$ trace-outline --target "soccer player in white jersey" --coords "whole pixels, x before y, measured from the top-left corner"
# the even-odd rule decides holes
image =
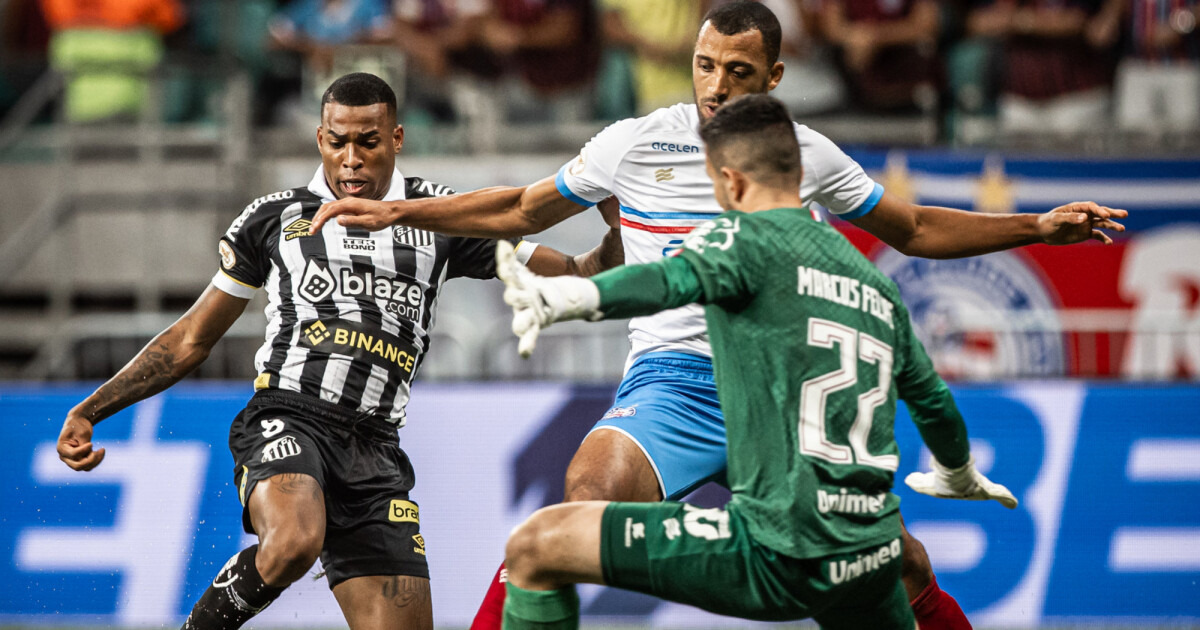
[[[735,2],[710,11],[700,27],[693,60],[694,104],[679,104],[639,118],[618,121],[599,133],[557,174],[525,187],[499,187],[434,199],[394,202],[345,199],[325,205],[314,219],[314,232],[334,216],[341,225],[375,229],[394,224],[460,235],[504,237],[537,233],[614,194],[619,200],[626,263],[649,262],[672,250],[692,227],[722,212],[705,172],[699,125],[731,98],[746,93],[767,93],[781,81],[785,70],[778,60],[781,27],[773,14],[759,3]],[[567,469],[565,500],[653,501],[678,498],[707,480],[720,479],[726,466],[724,426],[713,383],[711,356],[701,308],[690,306],[630,321],[632,354],[612,409],[582,443]],[[934,258],[971,256],[1034,243],[1069,244],[1092,239],[1111,242],[1101,229],[1123,230],[1114,220],[1126,213],[1089,202],[1070,203],[1040,215],[990,215],[912,204],[886,192],[832,142],[804,125],[795,125],[804,172],[800,193],[807,207],[816,202],[906,254]],[[922,545],[905,534],[904,580],[919,623],[926,630],[970,628],[957,602],[939,590]],[[501,568],[472,629],[499,629],[503,590]]]

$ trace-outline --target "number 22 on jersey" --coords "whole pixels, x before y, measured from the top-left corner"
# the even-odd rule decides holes
[[[834,350],[839,353],[840,365],[838,369],[807,380],[802,384],[799,414],[799,451],[803,454],[836,464],[857,464],[880,468],[893,472],[898,469],[898,455],[873,455],[869,453],[867,445],[876,408],[888,400],[894,352],[890,346],[867,334],[827,319],[809,318],[807,345]],[[877,385],[857,396],[857,415],[848,430],[843,426],[827,426],[826,410],[828,395],[859,384],[858,360],[877,365]],[[830,427],[836,432],[834,437],[828,433]],[[836,444],[830,437],[842,438]]]

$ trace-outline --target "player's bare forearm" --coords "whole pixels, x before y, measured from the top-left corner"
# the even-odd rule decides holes
[[[623,243],[619,229],[610,229],[604,236],[600,244],[588,252],[574,257],[574,262],[578,271],[577,275],[590,277],[607,270],[622,265],[624,261]]]
[[[585,209],[562,196],[551,177],[526,187],[496,187],[441,197],[413,200],[387,202],[348,197],[323,205],[313,219],[311,233],[316,233],[327,221],[336,218],[340,225],[376,231],[391,225],[403,225],[450,235],[490,238],[512,238],[537,233]]]
[[[185,315],[157,336],[115,375],[71,411],[70,415],[85,419],[93,425],[134,403],[159,393],[180,380],[206,359],[211,349],[244,310],[247,300],[236,298],[210,286]]]
[[[511,238],[539,232],[545,228],[537,222],[535,213],[528,212],[521,202],[526,188],[494,187],[455,195],[393,204],[392,224],[409,226],[451,235],[492,238]]]
[[[567,276],[584,276],[578,264],[580,257],[585,255],[574,256],[566,254],[552,248],[539,244],[525,264],[527,268],[540,276],[548,277]]]
[[[165,390],[179,380],[201,361],[190,362],[176,348],[179,333],[172,327],[155,338],[132,360],[113,377],[72,410],[71,414],[80,416],[95,424],[132,404]]]
[[[623,264],[623,244],[618,230],[609,230],[605,235],[600,244],[588,252],[574,256],[568,255],[540,244],[525,264],[529,269],[540,276],[551,277],[568,275],[590,277],[606,270]]]
[[[492,238],[511,238],[540,232],[586,209],[563,196],[557,189],[553,176],[524,187],[497,187],[426,200],[430,202],[445,202],[437,205],[428,204],[423,206],[402,204],[396,216],[397,223],[448,234]]]
[[[885,193],[877,206],[868,214],[850,221],[906,255],[930,258],[955,258],[973,256],[1038,243],[1061,245],[1096,240],[1107,244],[1112,240],[1100,230],[1124,231],[1124,227],[1112,219],[1128,216],[1126,211],[1098,205],[1092,202],[1073,202],[1041,214],[1019,214],[999,215],[912,204]]]
[[[916,206],[912,216],[900,218],[878,215],[874,211],[852,222],[906,255],[928,258],[953,258],[973,256],[1041,242],[1035,215],[1000,215],[976,213],[947,208]]]

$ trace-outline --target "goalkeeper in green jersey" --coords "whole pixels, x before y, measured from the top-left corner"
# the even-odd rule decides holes
[[[910,475],[906,482],[917,491],[939,497],[998,501],[1015,508],[1012,494],[974,469],[965,426],[950,393],[915,336],[896,287],[829,225],[799,209],[800,153],[786,108],[765,94],[734,99],[701,126],[709,173],[724,214],[688,234],[679,255],[651,264],[620,267],[591,278],[539,278],[517,263],[505,242],[498,245],[498,274],[505,280],[521,354],[532,352],[539,329],[559,320],[637,317],[695,302],[705,303],[717,388],[728,431],[728,480],[734,496],[725,509],[701,509],[681,503],[577,502],[541,509],[515,530],[507,544],[508,594],[504,610],[504,628],[573,628],[579,624],[574,582],[598,583],[639,591],[722,614],[762,620],[815,619],[824,629],[913,629],[915,622],[901,579],[901,525],[897,498],[890,490],[899,462],[892,429],[897,398],[903,399],[935,459],[933,472]]]

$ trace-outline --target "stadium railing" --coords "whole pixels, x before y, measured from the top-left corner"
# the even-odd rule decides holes
[[[1008,318],[998,325],[942,325],[938,330],[920,332],[942,376],[954,381],[994,381],[1000,379],[1037,379],[1058,377],[1157,381],[1194,379],[1195,368],[1165,374],[1151,368],[1157,355],[1184,344],[1200,345],[1200,323],[1157,321],[1150,315],[1133,321],[1128,312],[1109,310],[1077,310]],[[519,359],[507,319],[484,325],[465,315],[450,314],[439,318],[432,335],[431,350],[422,363],[419,379],[429,381],[491,380],[539,380],[585,382],[617,382],[622,375],[629,347],[626,321],[564,324],[542,331],[535,354],[528,360]],[[129,360],[146,342],[176,319],[176,314],[147,314],[139,315],[94,315],[71,318],[18,376],[29,380],[107,378]],[[252,306],[217,346],[207,362],[196,371],[199,378],[253,379],[253,351],[262,343],[265,324],[260,310]],[[1025,345],[1034,336],[1060,343],[1067,361],[1057,371],[1038,364],[1011,360],[1013,354],[1005,349]]]

